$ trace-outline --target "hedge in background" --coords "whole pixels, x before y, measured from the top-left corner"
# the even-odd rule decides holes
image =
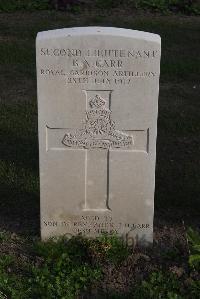
[[[96,5],[101,8],[105,8],[104,9],[108,8],[121,7],[119,6],[134,8],[138,9],[140,8],[145,9],[149,9],[153,11],[170,12],[170,11],[177,12],[181,12],[187,14],[200,14],[200,0],[96,0]]]
[[[34,10],[45,10],[50,8],[49,0],[0,0],[0,11],[3,12],[11,12],[21,10],[25,10],[29,11]]]
[[[169,11],[186,13],[187,14],[191,14],[191,13],[195,14],[199,14],[200,12],[200,0],[134,0],[131,2],[135,2],[136,6],[143,8],[149,8],[147,9],[157,10],[165,12]]]
[[[74,7],[78,7],[83,4],[85,8],[96,7],[102,9],[109,9],[117,7],[133,9],[147,9],[153,11],[157,11],[165,13],[173,12],[176,13],[193,14],[200,15],[200,0],[0,0],[0,12],[9,12],[21,10],[29,10],[27,11],[36,10],[46,10],[50,9],[63,10],[70,10]]]

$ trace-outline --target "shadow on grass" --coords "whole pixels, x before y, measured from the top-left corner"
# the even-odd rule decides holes
[[[27,191],[16,187],[9,184],[1,184],[0,187],[1,191],[0,212],[0,221],[1,229],[9,230],[13,232],[18,233],[25,235],[32,236],[39,236],[40,227],[39,212],[39,197],[38,193],[35,193],[31,191]]]
[[[1,134],[1,139],[0,156],[3,161],[9,164],[10,163],[14,163],[16,167],[20,169],[21,168],[29,169],[34,175],[38,176],[39,169],[38,168],[38,161],[39,157],[38,152],[38,142],[37,137],[36,135],[32,136],[33,135],[27,136],[16,136],[10,133],[13,133],[11,132],[4,132],[2,129]]]
[[[0,189],[1,193],[0,208],[0,224],[2,228],[9,228],[14,232],[16,232],[31,235],[39,234],[39,172],[37,132],[37,111],[35,103],[19,102],[1,102],[0,105],[1,112],[0,129],[0,141],[1,145],[0,150]]]
[[[161,86],[159,104],[158,132],[157,147],[156,185],[155,202],[157,210],[172,208],[170,209],[174,210],[174,219],[181,210],[183,215],[189,214],[198,215],[200,208],[199,196],[200,190],[200,184],[199,169],[200,165],[199,154],[200,110],[200,105],[198,100],[199,94],[199,87],[193,89],[193,84],[184,84],[176,85],[176,84]]]

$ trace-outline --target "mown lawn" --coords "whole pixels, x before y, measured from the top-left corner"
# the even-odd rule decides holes
[[[184,231],[189,225],[197,229],[199,225],[200,203],[200,178],[199,174],[200,164],[199,154],[200,146],[200,103],[199,99],[200,87],[200,33],[200,18],[196,17],[176,16],[164,16],[140,13],[136,15],[131,15],[126,11],[116,9],[108,12],[93,11],[76,14],[64,12],[47,11],[39,12],[1,13],[0,18],[0,141],[0,230],[2,234],[0,241],[0,249],[3,255],[7,252],[14,256],[19,261],[19,252],[28,263],[33,260],[31,243],[39,237],[39,187],[37,121],[36,78],[35,65],[35,38],[38,31],[75,26],[89,26],[96,25],[121,27],[152,32],[160,34],[162,38],[162,52],[159,109],[158,128],[157,157],[155,203],[155,250],[148,252],[151,262],[146,258],[139,259],[141,272],[145,275],[159,269],[168,271],[173,266],[184,268],[186,275],[191,275],[187,271],[187,258],[188,254]],[[120,266],[118,270],[113,266],[113,277],[106,267],[104,273],[104,285],[110,292],[130,290],[134,279],[130,277],[136,272],[133,266],[129,272],[125,266]],[[156,284],[159,280],[164,281],[165,277],[156,277],[152,283]],[[1,266],[7,269],[9,262],[2,265],[0,257],[0,278],[1,276]],[[16,294],[6,297],[17,299]],[[139,275],[136,280],[140,281],[144,277]],[[48,298],[38,294],[36,298]],[[183,255],[183,261],[178,259],[179,255]],[[149,262],[150,266],[147,271],[145,267]],[[114,276],[118,283],[112,281]]]

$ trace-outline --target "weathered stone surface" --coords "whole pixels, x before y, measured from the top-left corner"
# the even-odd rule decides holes
[[[116,233],[125,237],[129,243],[139,241],[144,245],[152,242],[153,226],[154,196],[157,119],[157,110],[159,83],[160,51],[160,37],[154,34],[117,28],[87,27],[85,28],[73,28],[40,32],[37,37],[37,60],[39,132],[40,168],[41,213],[41,234],[43,239],[64,234],[76,234],[81,233],[90,236],[96,236],[104,232]]]

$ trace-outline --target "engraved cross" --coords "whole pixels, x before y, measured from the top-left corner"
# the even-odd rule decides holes
[[[67,149],[71,148],[75,150],[77,149],[81,149],[85,150],[85,198],[84,211],[107,211],[111,210],[109,203],[109,183],[110,153],[113,151],[137,151],[148,152],[148,148],[149,130],[124,130],[120,131],[115,128],[115,123],[112,117],[112,111],[110,111],[112,90],[85,90],[86,100],[86,113],[84,127],[76,130],[62,128],[56,129],[47,127],[47,136],[57,133],[58,130],[64,133],[61,139],[57,145],[48,144],[46,148],[53,150],[60,148]]]

